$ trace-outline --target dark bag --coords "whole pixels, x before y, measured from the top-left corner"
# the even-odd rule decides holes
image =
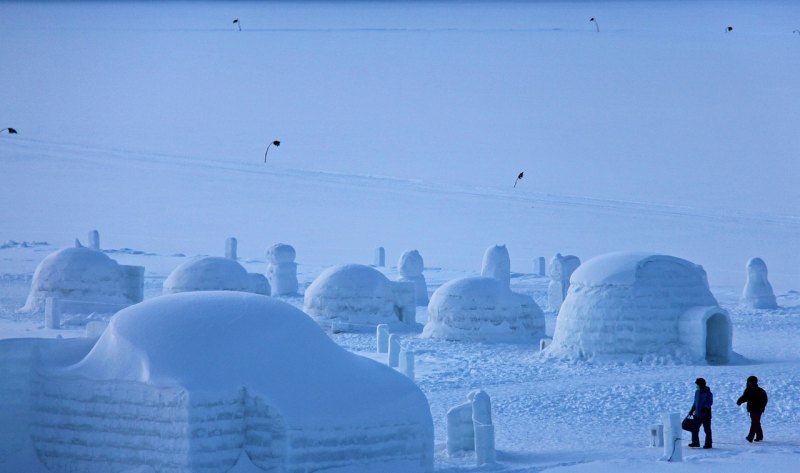
[[[697,426],[699,421],[695,418],[691,416],[687,416],[682,422],[681,424],[681,428],[686,431],[693,432]]]

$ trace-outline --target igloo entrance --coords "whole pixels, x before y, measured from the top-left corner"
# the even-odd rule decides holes
[[[731,330],[729,319],[724,315],[720,313],[714,313],[706,321],[706,361],[711,364],[726,364],[729,360],[729,355],[731,350],[729,334]]]

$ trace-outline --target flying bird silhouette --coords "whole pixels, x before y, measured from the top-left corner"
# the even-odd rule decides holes
[[[274,145],[277,147],[279,147],[281,143],[279,140],[275,140],[269,144],[265,152],[265,156],[264,161],[266,164],[267,160],[267,156],[270,146]]]
[[[515,188],[518,182],[518,181],[522,179],[524,175],[524,172],[520,172],[516,179],[513,187]]]

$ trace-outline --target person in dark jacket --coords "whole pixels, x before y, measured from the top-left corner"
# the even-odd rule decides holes
[[[700,448],[699,437],[699,431],[701,426],[703,427],[705,436],[704,448],[708,449],[712,448],[712,433],[711,426],[712,412],[711,407],[713,403],[713,395],[704,378],[697,378],[695,382],[696,386],[696,390],[693,405],[688,416],[694,416],[695,422],[694,428],[691,433],[692,437],[691,443],[687,446],[694,448]]]
[[[761,417],[765,410],[768,400],[767,394],[765,390],[758,386],[758,378],[755,376],[749,376],[747,380],[746,388],[743,394],[737,401],[737,406],[747,402],[747,410],[750,414],[751,422],[750,430],[746,438],[747,442],[759,442],[763,440],[763,433],[761,423]]]

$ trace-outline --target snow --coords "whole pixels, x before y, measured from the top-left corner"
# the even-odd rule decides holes
[[[400,255],[397,266],[400,276],[397,281],[410,282],[414,284],[414,292],[415,304],[418,306],[428,306],[429,300],[427,286],[424,274],[424,264],[421,254],[416,250],[406,250]]]
[[[496,245],[490,247],[485,251],[482,263],[481,275],[485,277],[491,277],[497,279],[506,287],[510,287],[510,266],[511,266],[509,253],[505,245]]]
[[[253,274],[265,271],[264,248],[275,241],[293,242],[302,257],[297,266],[298,294],[278,297],[299,308],[305,290],[325,268],[346,263],[372,263],[374,247],[384,246],[390,256],[410,247],[425,255],[425,276],[431,292],[449,281],[477,275],[474,256],[496,241],[512,247],[510,288],[546,307],[548,280],[531,273],[531,262],[541,255],[574,254],[587,261],[598,255],[641,248],[703,264],[714,300],[730,317],[736,362],[718,366],[659,352],[613,362],[550,359],[533,344],[458,342],[403,335],[401,348],[415,352],[415,381],[429,401],[435,436],[433,468],[436,472],[734,472],[796,470],[800,438],[799,251],[800,165],[798,36],[800,4],[782,0],[615,1],[535,2],[0,2],[2,127],[15,126],[19,135],[0,134],[0,307],[0,398],[15,401],[22,384],[12,379],[29,352],[7,352],[14,339],[85,339],[83,329],[45,329],[41,314],[17,313],[26,302],[36,266],[51,252],[69,247],[93,227],[103,233],[103,251],[121,264],[145,267],[144,298],[158,297],[170,272],[189,257],[214,254],[219,242],[232,235],[240,236],[239,263]],[[716,396],[713,451],[685,451],[683,464],[660,462],[661,448],[648,448],[649,427],[665,412],[688,412],[696,377],[708,379]],[[498,464],[477,468],[474,455],[446,455],[445,412],[475,388],[491,395]],[[6,403],[0,407],[0,471],[46,473],[32,446],[7,441],[31,420],[28,410]],[[744,441],[750,419],[734,405],[749,375],[757,375],[770,396],[762,445]],[[778,309],[754,309],[743,303],[743,262],[756,255],[766,261]],[[374,333],[343,332],[326,335],[349,352],[376,358]],[[400,462],[388,465],[343,466],[339,471],[407,471]],[[234,471],[258,471],[247,456],[240,456]],[[263,163],[265,145],[276,138],[283,143]],[[546,313],[546,335],[554,335],[556,313]],[[397,268],[378,268],[394,282]],[[244,31],[233,29],[231,18],[239,18]],[[520,170],[527,176],[512,187]]]
[[[743,302],[753,309],[777,309],[776,299],[771,285],[768,279],[768,272],[766,264],[761,258],[751,258],[746,265],[747,273],[747,279],[742,296]]]
[[[298,290],[297,269],[297,264],[295,263],[296,253],[295,249],[290,245],[278,243],[268,248],[266,253],[268,262],[266,274],[271,290],[271,295],[275,296],[296,294]]]
[[[253,273],[248,273],[243,266],[234,260],[228,258],[207,256],[193,259],[181,264],[170,273],[169,277],[164,281],[163,288],[164,294],[172,294],[189,291],[212,291],[219,290],[253,292],[259,294],[269,295],[270,291],[269,283],[264,275]]]
[[[709,289],[706,274],[701,266],[676,257],[640,252],[620,252],[599,256],[584,263],[572,274],[569,292],[558,314],[553,340],[547,351],[550,355],[584,358],[619,356],[641,357],[650,354],[666,354],[697,362],[728,363],[731,358],[732,327],[728,312],[721,308]]]

